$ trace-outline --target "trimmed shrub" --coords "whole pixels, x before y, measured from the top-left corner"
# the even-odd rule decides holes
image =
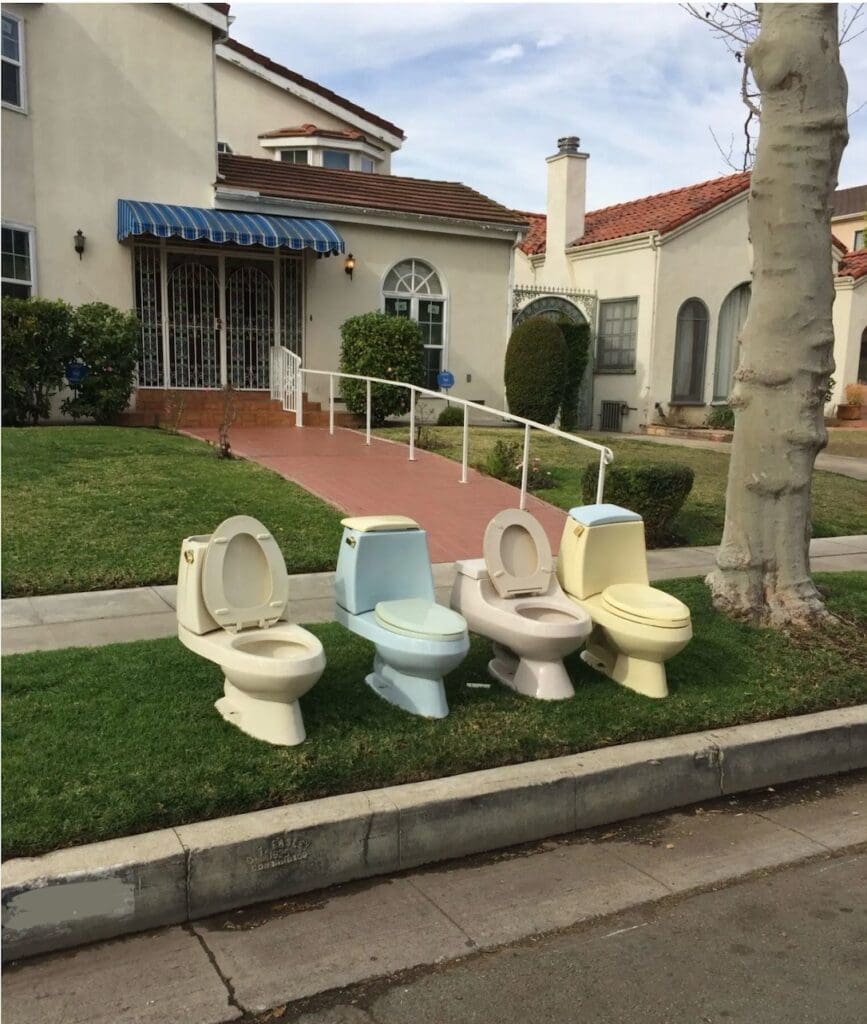
[[[735,418],[734,411],[729,405],[713,407],[706,417],[706,426],[712,429],[730,430],[734,429]]]
[[[65,399],[60,408],[74,418],[91,417],[98,423],[108,423],[127,407],[134,386],[140,329],[139,321],[134,313],[121,311],[101,301],[78,306],[72,313],[70,325],[71,340],[75,354],[87,367],[87,375],[75,390],[73,396]]]
[[[49,415],[52,397],[63,387],[65,367],[75,354],[70,334],[71,307],[63,301],[37,298],[18,299],[9,297],[2,301],[2,348],[3,364],[2,387],[2,421],[4,425],[34,425]]]
[[[447,406],[441,410],[437,420],[437,426],[463,426],[464,420],[464,411],[463,407],[457,406]]]
[[[505,385],[509,409],[516,415],[547,425],[554,422],[562,402],[567,370],[567,345],[560,327],[555,323],[540,316],[529,318],[515,327],[509,340],[505,360]]]
[[[424,367],[421,329],[415,321],[378,312],[371,312],[348,318],[341,326],[340,370],[343,372],[396,380],[420,386],[424,385]],[[371,417],[373,426],[381,426],[389,416],[406,414],[411,404],[408,390],[373,384],[371,390]],[[355,414],[364,416],[366,408],[366,384],[361,381],[342,381],[342,395],[348,409]]]
[[[589,358],[590,330],[588,323],[575,323],[564,320],[559,324],[567,349],[567,359],[565,385],[559,413],[559,425],[561,430],[572,431],[576,428],[578,419],[578,401],[581,385]]]
[[[674,462],[651,464],[625,464],[617,462],[606,468],[604,501],[630,509],[641,515],[644,521],[647,547],[661,547],[671,538],[670,525],[682,507],[693,486],[694,473],[691,467]],[[595,462],[585,469],[582,481],[582,498],[585,504],[595,503],[599,464]]]
[[[498,439],[488,454],[482,466],[484,472],[511,485],[521,487],[523,446],[519,441],[509,441]],[[532,490],[547,489],[555,486],[555,482],[550,471],[545,470],[538,457],[531,457],[528,466],[527,489]]]

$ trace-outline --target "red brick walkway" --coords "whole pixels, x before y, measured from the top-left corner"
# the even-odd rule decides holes
[[[326,429],[285,427],[236,427],[231,430],[231,446],[237,454],[271,469],[346,512],[354,515],[403,514],[417,521],[427,532],[432,562],[448,562],[467,557],[481,557],[483,533],[490,519],[502,509],[519,507],[519,490],[470,469],[467,484],[460,483],[460,464],[439,455],[416,449],[416,461],[409,462],[407,446],[373,437],[370,448],[364,444],[364,435],[348,429],[337,429],[332,437]],[[542,523],[556,553],[566,516],[562,511],[529,495],[526,508]],[[188,431],[193,436],[214,441],[217,431],[202,428]]]

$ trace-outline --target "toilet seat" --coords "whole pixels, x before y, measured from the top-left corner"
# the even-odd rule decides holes
[[[202,573],[202,597],[209,613],[222,628],[236,632],[252,626],[266,627],[279,620],[285,611],[289,590],[289,578],[279,546],[268,530],[255,518],[248,516],[234,516],[221,523],[211,535],[205,552]]]
[[[602,604],[616,616],[633,622],[667,628],[678,628],[690,623],[690,612],[688,607],[676,598],[660,590],[643,584],[633,583],[612,584],[603,590],[601,596]]]
[[[418,598],[379,602],[375,607],[375,616],[378,623],[390,631],[403,635],[428,639],[457,639],[466,635],[467,626],[463,617],[456,612],[430,601]]]
[[[483,552],[489,578],[500,597],[544,594],[548,589],[555,569],[547,536],[541,524],[525,510],[509,509],[500,512],[490,521],[484,535]]]

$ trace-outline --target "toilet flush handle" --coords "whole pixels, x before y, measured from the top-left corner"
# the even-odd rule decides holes
[[[357,542],[355,538],[351,536],[346,538],[346,544],[351,547],[355,547]]]

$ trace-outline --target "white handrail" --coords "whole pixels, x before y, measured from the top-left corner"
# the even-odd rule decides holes
[[[270,353],[270,390],[271,398],[280,401],[284,411],[296,413],[296,425],[302,425],[303,410],[301,374],[301,357],[284,346],[272,346]]]
[[[541,423],[462,398],[450,397],[449,402],[464,407],[464,420],[462,434],[462,458],[461,483],[467,482],[469,410],[474,409],[510,422],[524,424],[524,438],[519,508],[525,509],[526,503],[529,464],[530,430],[535,429],[597,451],[600,457],[596,496],[596,503],[601,505],[603,498],[606,466],[614,460],[613,452],[605,446]],[[366,422],[365,443],[370,446],[372,413],[371,384],[379,384],[408,389],[410,393],[410,431],[409,460],[415,461],[415,439],[416,395],[444,399],[442,392],[399,381],[342,372],[309,369],[301,366],[298,358],[297,372],[298,406],[296,413],[296,426],[303,426],[300,397],[302,388],[301,381],[304,374],[327,376],[329,380],[329,433],[334,434],[334,378],[364,381],[366,386]]]

